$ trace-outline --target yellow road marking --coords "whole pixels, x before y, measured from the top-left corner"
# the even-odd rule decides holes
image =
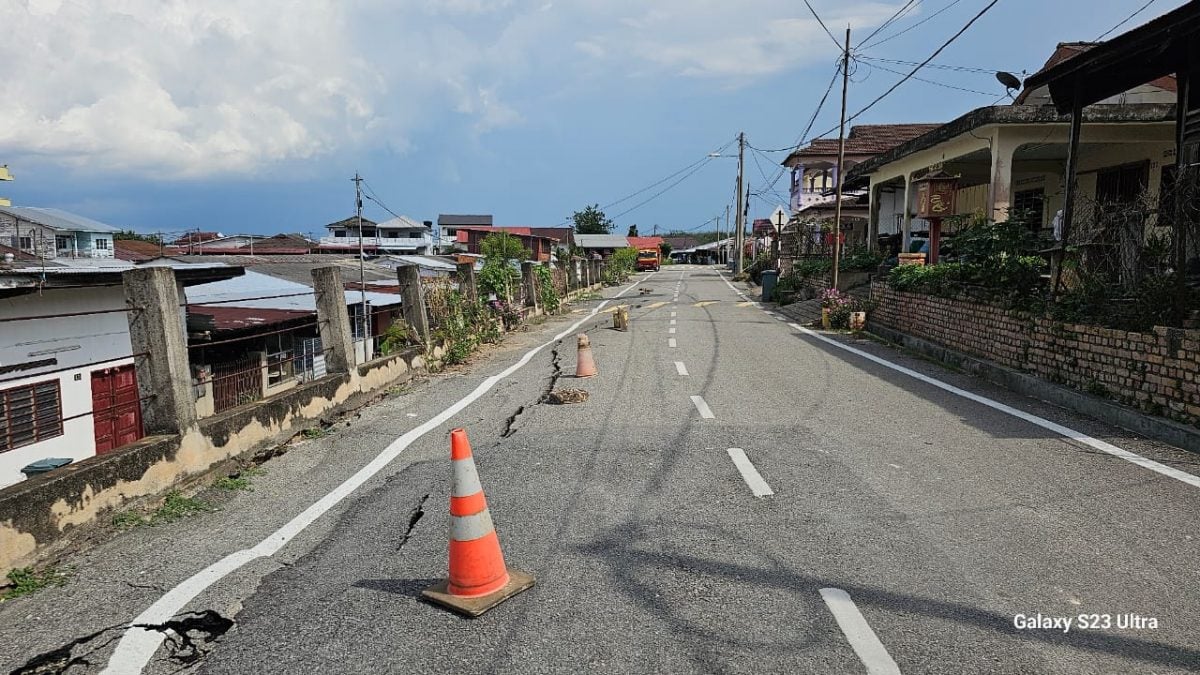
[[[664,301],[660,301],[644,306],[645,309],[655,309],[667,305],[668,303]]]
[[[694,304],[695,307],[701,308],[705,307],[709,305],[718,304],[720,301],[702,301]]]

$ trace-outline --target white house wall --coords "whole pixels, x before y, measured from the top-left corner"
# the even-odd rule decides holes
[[[91,410],[91,371],[133,363],[132,350],[126,312],[113,312],[73,317],[0,323],[0,367],[55,357],[59,362],[28,373],[11,373],[0,375],[5,380],[21,375],[21,379],[0,383],[0,390],[22,385],[57,379],[60,385],[63,418],[79,417],[64,422],[61,436],[0,453],[0,488],[24,480],[21,468],[38,460],[51,457],[63,457],[78,461],[95,455],[94,425]],[[0,300],[0,318],[39,315],[51,315],[125,308],[124,292],[122,286],[74,289],[56,289]],[[46,375],[36,374],[62,368],[69,370]],[[92,367],[85,364],[101,361],[106,362]]]

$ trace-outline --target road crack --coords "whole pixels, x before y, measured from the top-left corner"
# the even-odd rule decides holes
[[[410,539],[415,527],[425,513],[423,507],[425,503],[430,496],[430,493],[426,493],[420,500],[417,505],[410,514],[408,525],[396,548],[397,551],[401,550]]]
[[[217,611],[209,609],[180,615],[160,624],[135,624],[134,627],[164,633],[165,645],[169,652],[169,658],[177,663],[188,665],[194,664],[207,655],[211,650],[209,646],[225,634],[235,625],[235,621],[222,615]]]

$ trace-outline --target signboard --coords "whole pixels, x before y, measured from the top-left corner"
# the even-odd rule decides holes
[[[917,181],[917,217],[922,219],[943,218],[954,214],[957,185],[957,179],[949,177],[947,178],[933,178]]]

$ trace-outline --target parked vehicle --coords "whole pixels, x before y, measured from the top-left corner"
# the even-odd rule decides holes
[[[638,251],[636,263],[636,269],[639,271],[659,271],[661,264],[660,250],[656,248],[650,249],[642,249]]]

